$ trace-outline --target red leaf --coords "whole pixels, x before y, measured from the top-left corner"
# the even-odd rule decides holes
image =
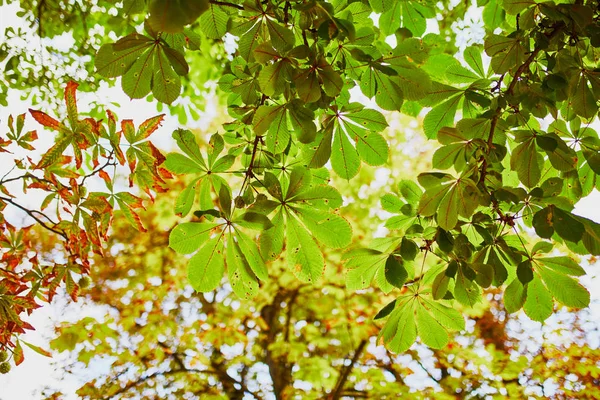
[[[152,154],[156,161],[155,160],[155,165],[157,166],[162,164],[166,159],[166,157],[150,142],[148,142],[149,145],[151,149]]]
[[[62,127],[61,123],[44,112],[35,110],[29,109],[29,111],[35,120],[42,125],[46,127],[58,130]]]

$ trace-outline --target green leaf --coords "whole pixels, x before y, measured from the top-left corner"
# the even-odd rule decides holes
[[[177,174],[197,174],[206,172],[205,168],[189,158],[181,154],[177,153],[168,154],[164,163],[164,167],[171,172]]]
[[[178,224],[171,232],[169,236],[169,246],[178,253],[184,254],[188,254],[193,252],[200,248],[209,238],[212,230],[220,224],[208,223],[187,222]]]
[[[535,261],[541,263],[545,266],[563,274],[577,276],[581,276],[586,274],[585,270],[571,258],[562,256],[563,257],[552,257],[536,258]]]
[[[394,213],[399,213],[401,208],[404,204],[395,194],[387,193],[381,197],[380,203],[383,210]]]
[[[546,286],[554,298],[559,302],[569,307],[580,308],[587,307],[590,302],[590,292],[586,289],[574,279],[548,268],[539,268],[538,271]]]
[[[295,36],[293,32],[289,29],[277,23],[270,19],[266,19],[266,22],[273,46],[276,49],[281,52],[285,52],[290,50],[294,47],[295,41]]]
[[[418,208],[418,214],[425,216],[430,216],[434,215],[437,211],[439,205],[442,200],[447,193],[452,187],[451,185],[438,185],[426,190],[421,197]]]
[[[224,262],[223,245],[221,240],[222,235],[209,239],[197,253],[189,260],[188,267],[188,279],[193,288],[197,291],[202,292],[208,292],[217,288],[224,274]]]
[[[107,78],[112,78],[124,75],[140,56],[145,51],[153,44],[152,40],[146,36],[135,33],[122,38],[114,44],[105,44],[99,50],[94,59],[96,70],[99,74]]]
[[[511,283],[505,290],[503,298],[505,308],[509,313],[513,313],[521,309],[525,302],[527,295],[526,289],[520,281],[519,279],[514,279]]]
[[[420,297],[422,307],[428,310],[436,320],[438,322],[446,329],[460,331],[465,329],[465,320],[463,314],[457,310],[435,301],[430,301],[423,297]]]
[[[343,218],[337,215],[330,213],[308,208],[296,209],[300,219],[318,241],[329,247],[336,248],[342,248],[350,244],[352,236],[352,229],[349,223]]]
[[[445,270],[437,275],[433,282],[432,287],[432,295],[435,300],[439,300],[443,298],[446,294],[448,290],[448,286],[451,278],[447,275]]]
[[[360,161],[359,156],[356,150],[352,145],[345,134],[341,132],[337,132],[335,135],[331,155],[331,165],[336,174],[342,178],[348,180],[356,176],[360,168]]]
[[[268,106],[264,105],[259,107],[254,115],[253,120],[253,124],[254,130],[257,135],[262,135],[268,131],[271,125],[280,114],[284,114],[285,110],[284,106]],[[275,147],[275,141],[272,137],[273,145]]]
[[[492,57],[491,64],[492,69],[498,74],[502,74],[518,68],[525,62],[527,49],[522,45],[520,36],[510,37],[505,37],[497,35],[491,35],[486,38],[484,46],[488,56]]]
[[[408,274],[403,264],[399,259],[392,255],[390,255],[387,259],[385,266],[385,277],[387,281],[394,286],[398,288],[402,288],[408,277]]]
[[[288,215],[287,222],[287,253],[288,263],[292,271],[301,281],[314,283],[318,281],[322,275],[325,265],[323,257],[319,248],[311,236],[306,230],[295,218]]]
[[[200,179],[196,179],[183,189],[177,197],[175,203],[174,211],[177,216],[184,217],[190,212],[194,202],[197,190],[199,185]]]
[[[380,72],[376,72],[375,76],[377,85],[377,90],[375,96],[376,103],[383,109],[391,111],[399,111],[401,110],[404,98],[402,90],[399,85],[386,75]]]
[[[156,54],[154,64],[154,72],[152,82],[153,87],[152,92],[157,100],[170,105],[179,95],[181,90],[181,82],[179,77],[172,67],[164,53],[159,50]]]
[[[208,38],[215,39],[222,39],[227,32],[229,20],[228,14],[221,9],[221,7],[211,4],[210,3],[210,8],[204,13],[200,17],[198,22],[201,30]]]
[[[458,222],[458,218],[460,194],[459,193],[460,190],[458,185],[452,185],[451,189],[447,193],[439,203],[437,221],[440,227],[448,231],[453,229]]]
[[[553,226],[559,236],[564,239],[575,243],[582,239],[585,229],[582,223],[575,219],[572,214],[557,207],[553,207],[553,219],[552,217]]]
[[[416,323],[419,336],[423,342],[423,343],[432,348],[436,349],[440,349],[446,346],[448,343],[449,338],[447,333],[443,326],[433,317],[431,315],[424,307],[417,306],[416,311]]]
[[[516,147],[512,153],[510,161],[511,167],[512,170],[517,172],[519,178],[525,186],[531,188],[536,186],[541,177],[541,172],[543,164],[543,156],[537,151],[534,140],[527,140]]]
[[[433,108],[425,117],[423,121],[423,128],[428,139],[435,139],[439,130],[443,127],[448,126],[454,126],[454,119],[461,96],[455,96]]]
[[[345,118],[352,121],[363,128],[375,132],[380,132],[384,130],[388,125],[386,120],[384,116],[379,112],[375,110],[371,109],[362,109],[362,110],[345,114],[343,114]]]
[[[482,54],[481,48],[477,46],[471,46],[466,48],[463,54],[464,59],[467,64],[474,70],[479,77],[484,78],[487,76],[484,66],[481,54]]]
[[[277,258],[281,253],[283,249],[284,239],[284,227],[283,212],[279,210],[272,219],[273,226],[270,228],[262,232],[259,239],[260,249],[261,254],[265,260],[272,260]]]
[[[481,291],[480,287],[466,277],[463,271],[463,268],[461,267],[456,277],[454,292],[454,297],[462,304],[469,307],[474,307],[481,299]]]
[[[268,279],[268,273],[267,268],[257,246],[253,240],[241,231],[236,229],[236,235],[237,243],[245,259],[256,277],[261,280],[265,280]]]
[[[148,9],[150,13],[148,20],[149,24],[154,31],[161,32],[181,32],[184,26],[193,22],[205,11],[209,8],[209,0],[149,0]]]
[[[377,133],[365,133],[360,136],[354,136],[357,141],[356,149],[362,160],[366,162],[367,164],[376,166],[384,164],[388,159],[388,155],[389,151],[387,142],[383,137],[383,136]]]
[[[582,75],[574,92],[571,99],[571,104],[574,112],[578,115],[584,118],[591,118],[595,116],[598,111],[597,99],[589,88],[585,75]]]
[[[407,304],[405,303],[401,306],[396,308],[388,320],[381,332],[384,342],[387,343],[390,350],[397,353],[401,353],[409,349],[415,341],[417,336],[416,318],[415,318],[412,301]]]
[[[243,257],[242,252],[234,241],[231,234],[229,235],[226,252],[226,258],[229,282],[233,290],[239,297],[248,299],[254,297],[258,291],[258,283],[255,276],[250,270]]]
[[[528,284],[532,279],[533,281],[533,275],[532,264],[530,260],[526,260],[522,262],[517,266],[517,276],[520,282],[524,285]]]
[[[523,307],[525,312],[532,320],[542,322],[546,320],[552,313],[553,309],[553,305],[552,296],[546,288],[537,274],[534,274],[534,279],[526,285],[526,299]]]
[[[128,71],[123,75],[122,82],[123,90],[131,99],[142,98],[150,93],[153,72],[154,54],[155,48],[141,55]]]
[[[291,135],[288,126],[288,122],[287,113],[285,109],[279,111],[276,115],[269,128],[266,140],[268,150],[276,154],[284,151],[289,143]]]
[[[185,154],[204,168],[206,168],[206,164],[204,158],[201,153],[198,144],[194,135],[191,131],[183,129],[177,129],[173,132],[172,136],[175,140],[178,146]]]
[[[346,285],[349,290],[358,290],[367,288],[371,283],[380,269],[385,267],[386,261],[389,255],[373,249],[359,249],[344,255],[348,260],[346,266],[349,270],[346,276]]]
[[[415,203],[419,201],[423,193],[419,186],[415,182],[408,180],[401,180],[398,185],[398,188],[403,197],[410,203]]]
[[[497,0],[490,0],[485,6],[482,15],[485,27],[491,30],[494,30],[504,22],[505,12]]]
[[[401,244],[400,253],[403,258],[407,260],[414,260],[420,251],[419,247],[414,241],[407,238],[403,236]]]
[[[385,306],[378,312],[374,318],[374,320],[376,320],[384,318],[390,314],[394,309],[396,304],[396,299],[395,299],[389,303]]]

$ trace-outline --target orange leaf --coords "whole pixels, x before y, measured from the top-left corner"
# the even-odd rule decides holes
[[[13,354],[13,359],[15,363],[17,366],[21,364],[22,363],[24,359],[23,350],[21,346],[19,341],[17,341],[17,344],[14,349]]]
[[[29,111],[35,120],[43,126],[57,130],[61,129],[62,125],[61,123],[47,114],[41,111],[29,109]]]
[[[143,140],[151,135],[155,131],[159,128],[164,118],[164,114],[162,114],[148,119],[141,124],[138,129],[138,133],[135,139],[137,141]]]
[[[107,186],[111,187],[110,186],[111,182],[111,179],[109,175],[106,171],[102,170],[99,171],[99,176],[106,182]]]

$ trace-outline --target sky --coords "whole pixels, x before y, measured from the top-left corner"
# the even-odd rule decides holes
[[[52,361],[60,364],[68,361],[65,355],[57,354],[51,359],[42,356],[25,347],[25,362],[6,375],[0,375],[0,400],[41,399],[40,391],[46,386],[59,387],[67,394],[66,399],[76,399],[75,390],[83,384],[76,375],[67,375],[53,366]],[[58,322],[75,321],[85,315],[101,319],[105,317],[107,310],[83,302],[73,303],[66,300],[64,296],[58,296],[53,303],[35,311],[29,321],[36,327],[35,331],[29,332],[22,336],[24,340],[47,349],[49,340],[53,337],[54,327]],[[121,107],[111,107],[118,115],[133,119],[136,126],[144,120],[157,114],[155,106],[143,99],[130,100],[119,87],[110,87],[105,83],[96,94],[80,93],[78,97],[80,109],[85,109],[87,104],[93,101],[105,104],[116,101]],[[464,35],[459,35],[460,44],[464,46],[480,39],[482,26],[477,15],[470,15],[464,21],[457,23],[456,30],[464,30]],[[594,191],[591,195],[581,201],[575,208],[575,213],[600,222],[600,192]],[[19,92],[10,92],[9,97],[9,107],[0,108],[0,131],[4,130],[8,114],[18,115],[26,111],[30,105],[20,98]],[[174,149],[170,134],[173,130],[180,127],[176,118],[167,118],[152,140],[161,148],[167,150]],[[16,8],[14,4],[0,6],[0,40],[4,40],[2,36],[5,27],[19,20],[15,14]],[[35,144],[41,152],[53,143],[53,133],[41,129],[29,116],[25,129],[37,129],[40,140]],[[584,265],[589,275],[583,278],[584,285],[589,288],[599,287],[600,279],[597,266]],[[195,127],[204,128],[216,114],[217,110],[215,103],[207,100],[207,108],[202,117],[198,119]],[[538,323],[531,321],[520,312],[519,320],[528,332],[538,332],[541,339],[544,334],[544,328]],[[591,314],[600,320],[600,290],[592,291]],[[21,215],[7,210],[7,217],[13,224],[22,225],[29,223]],[[389,170],[382,168],[376,176],[378,180],[373,184],[378,185],[389,178]],[[4,174],[12,164],[4,161],[10,156],[1,155],[0,174]],[[42,199],[38,196],[29,196],[23,201],[30,205],[38,204]],[[53,44],[69,48],[69,38],[65,37]],[[556,314],[548,322],[549,328],[554,324],[560,324],[561,316]],[[600,338],[590,337],[590,343],[600,345]]]

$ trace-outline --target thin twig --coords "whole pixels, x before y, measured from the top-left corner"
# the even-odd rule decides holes
[[[46,224],[46,223],[35,215],[35,213],[43,214],[46,218],[51,219],[42,213],[36,210],[31,210],[17,203],[11,199],[6,197],[0,196],[0,200],[1,200],[11,205],[22,210],[23,211],[37,222],[44,228],[61,236],[66,240],[68,240],[67,235],[63,232],[55,229]]]

